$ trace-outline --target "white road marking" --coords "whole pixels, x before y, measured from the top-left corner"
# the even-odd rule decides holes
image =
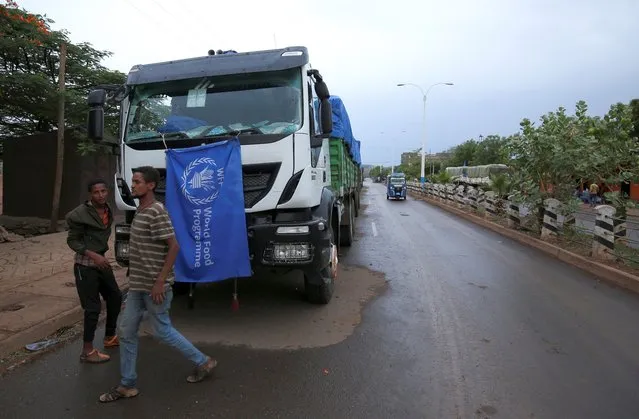
[[[377,228],[376,227],[375,222],[372,222],[371,225],[372,227],[373,235],[375,238],[378,234]]]

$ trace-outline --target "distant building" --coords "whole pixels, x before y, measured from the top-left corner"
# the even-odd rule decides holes
[[[413,164],[421,164],[421,152],[419,151],[405,152],[401,154],[401,164],[404,165],[409,166]],[[430,154],[432,155],[426,154],[426,161],[435,161],[440,162],[450,157],[450,153],[445,153],[443,152],[441,153]]]
[[[414,152],[405,152],[401,154],[401,164],[405,166],[409,166],[420,162],[420,153],[416,151],[412,151]]]

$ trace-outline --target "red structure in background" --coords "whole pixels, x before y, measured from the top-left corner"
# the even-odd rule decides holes
[[[621,191],[628,195],[630,199],[639,202],[639,183],[635,182],[631,182],[623,184],[616,184],[610,185],[603,183],[598,183],[599,189],[599,196],[603,197],[603,194],[610,192]],[[580,194],[585,190],[589,188],[592,182],[585,181],[579,186],[579,190]],[[542,192],[552,192],[552,185],[545,185],[542,183],[540,187]]]

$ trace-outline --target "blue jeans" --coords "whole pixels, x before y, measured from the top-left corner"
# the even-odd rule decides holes
[[[162,342],[176,349],[197,366],[205,364],[209,358],[200,351],[173,327],[169,315],[170,306],[173,296],[172,287],[167,287],[164,301],[160,304],[154,303],[149,292],[135,291],[129,291],[124,310],[120,318],[120,357],[121,387],[135,388],[137,379],[136,366],[138,349],[139,327],[145,311],[149,312],[148,317],[153,329],[154,336]]]

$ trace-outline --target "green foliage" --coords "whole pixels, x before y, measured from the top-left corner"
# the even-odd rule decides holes
[[[503,173],[493,174],[490,177],[490,188],[497,196],[502,198],[506,198],[513,188],[513,183],[511,178],[509,174]]]
[[[420,176],[421,167],[420,165],[412,164],[408,164],[406,165],[401,165],[396,167],[395,170],[396,172],[400,172],[405,174],[407,179],[411,180],[415,178],[419,178]]]
[[[23,21],[0,16],[0,52],[0,141],[4,138],[25,136],[39,132],[50,132],[57,128],[57,115],[59,52],[61,43],[67,43],[66,86],[65,117],[67,126],[85,126],[87,110],[86,99],[91,87],[103,84],[124,84],[125,75],[117,71],[111,71],[100,64],[112,53],[97,50],[87,43],[71,44],[68,31],[52,31],[49,26],[54,22],[49,19],[45,20],[46,32],[32,25],[27,25]],[[118,132],[119,118],[117,109],[106,109],[105,114],[106,131],[114,135]],[[22,11],[11,10],[15,13],[27,13]]]
[[[562,201],[566,210],[579,205],[572,197],[576,188],[584,182],[594,182],[617,186],[624,181],[639,181],[639,98],[627,104],[619,103],[612,105],[604,117],[588,116],[588,107],[584,101],[579,101],[575,107],[575,113],[571,115],[562,107],[541,117],[537,124],[525,118],[520,124],[520,132],[508,137],[491,135],[480,141],[471,139],[447,151],[452,155],[445,163],[444,167],[467,165],[471,166],[503,163],[511,167],[510,174],[491,176],[491,189],[503,198],[512,192],[516,200],[540,208],[544,200],[551,197]],[[623,214],[632,205],[627,196],[622,196],[617,192],[610,192],[603,195],[617,208],[619,214]]]
[[[631,106],[620,103],[613,105],[604,117],[591,117],[587,115],[587,104],[581,101],[577,103],[574,115],[568,115],[563,107],[541,117],[539,127],[526,119],[522,121],[520,133],[509,138],[508,149],[513,157],[511,163],[517,188],[516,195],[520,201],[538,205],[546,198],[552,197],[568,203],[577,185],[584,181],[602,183],[613,185],[635,178],[639,172],[637,138],[632,135],[633,124]]]
[[[627,214],[627,210],[631,208],[636,208],[637,204],[629,199],[629,197],[625,194],[621,194],[618,190],[613,192],[607,192],[603,194],[605,198],[611,205],[615,207],[617,211],[615,217],[625,218]]]
[[[446,167],[455,166],[463,166],[465,162],[467,165],[475,165],[475,153],[477,149],[477,144],[478,144],[475,140],[471,139],[466,141],[450,150],[451,155],[450,159],[446,163]]]
[[[509,153],[507,147],[508,139],[497,135],[490,135],[479,141],[472,139],[468,140],[463,143],[448,150],[451,156],[444,164],[444,167],[454,167],[463,166],[465,162],[467,166],[494,164],[507,164],[509,161]]]
[[[631,132],[631,137],[639,138],[639,99],[633,99],[630,103],[632,124],[633,124]]]
[[[507,143],[507,138],[496,135],[490,135],[476,144],[475,152],[474,152],[472,160],[474,165],[503,164],[507,164],[509,160],[509,154],[506,147]]]
[[[370,175],[373,179],[374,178],[378,176],[385,177],[389,175],[390,173],[390,169],[389,167],[375,166],[370,170]]]
[[[445,184],[449,184],[452,183],[452,178],[450,174],[444,170],[443,170],[436,174],[433,178],[433,183]]]

